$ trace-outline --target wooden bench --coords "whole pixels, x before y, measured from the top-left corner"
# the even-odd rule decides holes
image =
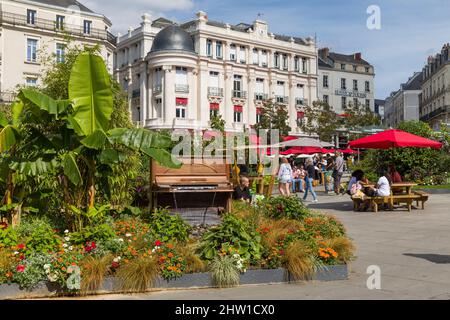
[[[364,200],[368,200],[371,210],[376,213],[378,212],[378,206],[381,204],[385,204],[389,205],[390,210],[394,210],[394,204],[406,204],[408,209],[408,213],[412,211],[412,205],[415,200],[418,208],[421,202],[421,209],[424,211],[425,203],[429,198],[429,194],[420,191],[413,194],[398,194],[385,197],[370,197],[366,196],[364,199],[351,197],[354,205],[354,211],[357,211],[361,204]]]
[[[367,195],[364,199],[358,198],[352,198],[354,205],[354,211],[357,211],[363,201],[369,201],[369,206],[373,212],[377,213],[378,211],[378,205],[381,204],[387,204],[392,210],[392,196],[380,197],[368,197]]]

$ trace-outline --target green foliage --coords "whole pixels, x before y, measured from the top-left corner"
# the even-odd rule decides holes
[[[14,282],[18,283],[20,287],[29,290],[34,288],[41,282],[47,279],[46,273],[43,265],[49,264],[51,261],[51,256],[44,254],[38,253],[34,253],[26,257],[26,259],[21,263],[25,267],[23,272],[16,271],[14,274]]]
[[[346,128],[351,129],[358,129],[365,126],[371,126],[376,125],[376,126],[380,125],[380,120],[378,116],[370,110],[371,109],[360,104],[355,105],[351,104],[345,109],[346,116],[343,121]]]
[[[315,134],[319,135],[320,140],[325,141],[331,142],[333,136],[340,125],[340,121],[336,114],[331,106],[324,102],[320,101],[315,101],[312,106],[305,107],[305,115],[306,121],[302,121],[301,129],[306,133],[311,134],[309,135]]]
[[[94,226],[86,226],[82,231],[76,232],[71,233],[71,242],[75,244],[84,244],[88,242],[97,241],[102,241],[106,242],[115,238],[116,238],[115,232],[111,226],[107,224],[101,224]]]
[[[18,236],[21,241],[26,244],[26,249],[25,254],[29,255],[33,253],[39,253],[48,254],[57,251],[61,243],[61,239],[57,235],[54,230],[49,220],[47,219],[34,218],[25,220],[17,229]]]
[[[8,248],[17,245],[18,241],[18,235],[16,231],[16,230],[11,227],[3,228],[0,227],[0,249],[4,247]]]
[[[276,196],[267,198],[259,202],[258,205],[262,212],[269,217],[277,219],[286,218],[292,219],[301,220],[310,215],[310,211],[297,196],[286,197],[282,196]]]
[[[217,115],[219,116],[212,116],[210,120],[211,125],[211,129],[219,131],[223,133],[224,131],[225,133],[225,127],[226,123],[224,119],[223,120],[221,115]]]
[[[176,241],[182,242],[186,242],[188,238],[190,227],[180,216],[171,216],[167,209],[161,209],[155,211],[152,216],[149,224],[150,228],[153,238],[157,239],[163,242]]]
[[[211,229],[203,235],[200,250],[202,258],[209,261],[215,258],[221,249],[228,246],[234,248],[243,259],[248,262],[256,262],[260,259],[262,247],[260,241],[261,239],[259,234],[255,231],[254,226],[249,225],[243,221],[232,215],[230,213],[224,217],[223,222],[220,226],[215,227]]]
[[[255,130],[274,129],[278,129],[281,136],[287,136],[291,130],[288,123],[289,117],[289,113],[288,109],[285,105],[274,103],[271,99],[263,102],[261,117],[261,119],[259,123],[255,125]]]
[[[239,285],[240,280],[239,271],[235,263],[235,259],[231,256],[216,256],[210,265],[210,269],[212,274],[212,279],[215,286],[222,288],[230,287]]]

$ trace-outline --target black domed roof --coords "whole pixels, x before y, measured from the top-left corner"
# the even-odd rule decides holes
[[[189,53],[195,53],[194,44],[193,40],[189,33],[184,30],[178,26],[174,25],[166,27],[157,34],[153,42],[152,48],[150,52],[167,51],[181,51]]]

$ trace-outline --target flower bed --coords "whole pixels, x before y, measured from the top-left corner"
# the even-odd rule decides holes
[[[154,212],[150,217],[121,214],[99,220],[96,224],[76,231],[58,230],[49,220],[24,217],[21,227],[13,229],[3,223],[0,227],[0,290],[43,290],[47,287],[59,288],[47,292],[82,295],[96,292],[103,287],[122,292],[142,292],[152,288],[173,288],[185,283],[190,287],[205,286],[223,287],[251,283],[255,277],[262,283],[268,283],[261,274],[276,274],[279,280],[281,270],[285,269],[288,275],[287,280],[292,281],[315,279],[337,279],[319,270],[340,270],[340,278],[347,274],[339,266],[346,265],[353,257],[353,246],[342,224],[334,217],[310,211],[298,198],[273,197],[268,199],[261,199],[253,206],[238,202],[233,213],[225,215],[221,225],[210,228],[202,236],[192,234],[191,229],[181,218],[172,216],[165,210]],[[113,284],[105,285],[105,279],[115,279]],[[48,281],[48,286],[43,285],[43,281]]]

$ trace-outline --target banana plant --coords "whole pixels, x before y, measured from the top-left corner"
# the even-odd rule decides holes
[[[81,53],[72,67],[68,90],[69,100],[55,100],[37,90],[28,88],[20,90],[17,101],[13,105],[13,122],[8,124],[4,115],[0,115],[0,153],[12,154],[19,141],[23,149],[26,145],[33,157],[24,158],[17,154],[9,160],[9,175],[15,172],[32,177],[50,172],[54,172],[63,177],[62,184],[69,200],[70,194],[69,188],[81,188],[86,191],[86,206],[88,210],[94,208],[96,191],[95,186],[100,170],[124,160],[123,147],[139,152],[152,158],[167,167],[179,168],[181,164],[170,155],[169,149],[171,145],[170,138],[153,131],[141,128],[108,128],[113,110],[113,95],[109,75],[102,58],[92,53]],[[20,125],[27,128],[27,138],[23,138],[20,131]]]

